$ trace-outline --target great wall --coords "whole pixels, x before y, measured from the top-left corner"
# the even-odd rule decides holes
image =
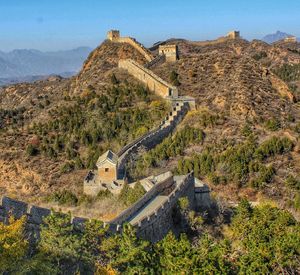
[[[149,68],[157,62],[169,62],[176,61],[178,57],[178,46],[170,45],[159,45],[159,55],[155,58],[151,52],[133,38],[127,37],[120,37],[119,31],[108,31],[108,39],[114,43],[128,43],[141,53],[149,63],[142,66],[132,60],[119,60],[119,68],[125,70],[146,85],[150,90],[166,99],[171,103],[172,109],[159,126],[124,147],[116,154],[110,151],[101,156],[97,162],[98,170],[89,172],[84,182],[84,192],[93,196],[102,189],[120,190],[126,177],[126,164],[137,152],[140,147],[151,149],[161,142],[165,137],[172,133],[188,111],[195,108],[195,101],[192,97],[179,96],[177,88],[169,84],[153,73]],[[190,208],[198,210],[209,208],[211,203],[208,186],[194,177],[192,172],[187,175],[173,176],[171,172],[166,173],[141,180],[146,191],[144,196],[114,219],[104,224],[111,233],[121,232],[123,223],[129,223],[137,229],[137,235],[153,242],[160,240],[170,230],[175,226],[172,215],[179,197],[188,197]],[[31,231],[38,232],[44,218],[50,214],[51,210],[22,202],[3,196],[0,203],[0,222],[6,222],[11,214],[18,219],[23,215],[27,216],[27,224]],[[80,217],[72,217],[70,223],[81,228],[88,219]],[[239,32],[231,32],[226,36],[234,39],[239,37]],[[101,178],[111,179],[111,182],[101,182]]]

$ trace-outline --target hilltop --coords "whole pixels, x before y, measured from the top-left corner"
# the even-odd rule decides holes
[[[0,135],[0,147],[1,192],[30,200],[41,200],[49,194],[66,189],[81,197],[83,179],[88,169],[93,167],[98,156],[110,147],[117,152],[121,147],[150,129],[166,114],[167,108],[162,100],[150,92],[131,76],[116,67],[119,59],[130,58],[141,64],[147,63],[144,56],[129,44],[105,41],[90,54],[79,73],[74,77],[67,79],[55,77],[29,84],[24,83],[0,88],[0,115],[2,131]],[[245,195],[255,201],[262,195],[287,204],[286,193],[284,182],[288,175],[299,176],[299,106],[299,77],[285,78],[282,73],[286,66],[297,66],[300,62],[299,48],[291,50],[280,45],[269,45],[261,41],[250,42],[240,39],[209,43],[172,39],[165,44],[176,44],[179,49],[179,60],[173,63],[158,63],[149,68],[166,81],[173,81],[170,72],[177,74],[177,84],[181,95],[192,95],[196,100],[198,110],[188,114],[179,131],[186,125],[203,129],[206,137],[202,144],[186,145],[183,154],[158,162],[156,166],[145,171],[157,173],[167,169],[176,169],[179,160],[192,158],[195,153],[201,153],[207,146],[214,144],[221,151],[247,139],[243,132],[244,127],[249,127],[251,132],[256,135],[259,144],[274,136],[287,136],[294,144],[294,149],[286,155],[275,157],[266,164],[271,164],[279,171],[274,179],[274,184],[260,190],[247,185],[241,186],[234,184],[234,180],[225,184],[216,185],[210,176],[202,175],[219,196],[235,201]],[[157,47],[152,47],[152,55],[157,56]]]

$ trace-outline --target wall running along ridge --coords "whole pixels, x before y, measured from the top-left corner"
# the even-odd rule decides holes
[[[114,42],[121,43],[127,43],[129,44],[141,53],[145,58],[148,62],[152,61],[154,58],[150,51],[147,49],[140,43],[135,39],[130,37],[121,37],[119,38],[114,40]]]
[[[157,196],[162,195],[167,191],[168,195],[162,197],[164,198],[156,208],[145,216],[141,217],[137,216],[132,225],[137,229],[137,235],[153,242],[159,241],[174,226],[172,216],[173,210],[177,202],[180,197],[188,197],[191,208],[209,207],[210,202],[209,193],[209,189],[198,180],[194,178],[193,173],[183,176],[176,177],[176,182],[171,173],[166,173],[166,176],[150,189],[143,197],[113,220],[103,225],[108,227],[108,232],[112,233],[121,232],[122,224],[129,221],[133,217],[148,203]],[[125,69],[131,74],[145,84],[149,89],[171,101],[173,105],[168,117],[156,128],[129,144],[122,148],[118,155],[118,161],[119,169],[125,173],[125,165],[134,153],[135,154],[140,146],[144,146],[149,149],[155,146],[171,133],[189,110],[195,108],[195,100],[190,97],[178,97],[178,91],[176,87],[172,86],[146,68],[131,60],[119,60],[119,68]],[[27,217],[27,224],[26,228],[38,236],[40,227],[43,222],[43,219],[51,213],[50,209],[40,207],[32,205],[3,196],[0,202],[0,222],[7,223],[10,216],[14,216],[16,218]],[[150,66],[165,59],[165,57],[160,57],[155,60],[150,52],[141,44],[134,39],[129,37],[125,37],[121,38],[118,31],[112,31],[109,35],[111,42],[127,43],[131,45],[141,53],[149,63]],[[71,217],[71,224],[80,229],[84,229],[84,223],[91,220],[79,217]]]
[[[174,223],[172,215],[175,207],[179,198],[183,197],[187,197],[189,201],[189,207],[193,209],[202,205],[205,206],[205,203],[210,200],[209,197],[209,190],[206,186],[202,187],[202,197],[206,201],[202,203],[196,201],[197,199],[195,195],[195,179],[192,172],[187,175],[183,176],[181,180],[177,185],[164,199],[155,209],[146,215],[134,222],[132,226],[137,229],[137,235],[140,237],[155,243],[160,240],[174,227]],[[138,201],[137,203],[133,205],[118,216],[118,217],[111,221],[110,228],[113,232],[122,232],[122,224],[125,222],[129,222],[134,215],[141,210],[141,206]],[[170,180],[174,182],[173,177],[163,182],[158,184],[145,194],[141,199],[145,204],[159,194],[161,190],[170,186]],[[198,187],[198,191],[200,194],[200,187]],[[160,189],[159,192],[156,188]]]
[[[136,62],[130,59],[125,59],[127,60],[120,60],[119,63],[119,68],[125,69],[129,73],[142,82],[152,91],[161,96],[165,98],[170,96],[177,97],[178,97],[178,91],[177,87],[171,85],[152,72],[152,71],[140,65]]]
[[[192,172],[187,175],[182,177],[182,179],[177,185],[169,194],[165,200],[160,203],[151,213],[137,221],[132,225],[137,231],[137,235],[152,242],[156,242],[163,238],[168,231],[173,227],[173,221],[172,217],[173,209],[180,197],[188,197],[191,208],[203,207],[208,208],[210,203],[209,190],[207,186],[199,186],[195,185],[195,179]],[[43,224],[43,219],[51,213],[50,209],[40,207],[28,204],[24,202],[12,199],[4,196],[0,202],[0,222],[7,223],[9,217],[21,218],[23,216],[27,216],[27,229],[31,232],[39,236],[40,225]],[[121,233],[123,223],[127,222],[148,202],[166,189],[175,185],[173,176],[167,174],[165,178],[156,185],[153,186],[140,200],[120,214],[117,218],[108,223],[103,223],[103,226],[108,228],[108,232],[112,234]],[[77,229],[83,229],[85,223],[92,220],[80,217],[71,217],[71,222]],[[199,199],[201,193],[201,202]]]
[[[118,169],[120,169],[120,174],[125,174],[125,169],[126,164],[130,159],[131,157],[137,153],[138,149],[142,146],[146,147],[148,150],[154,147],[170,134],[172,133],[175,128],[181,121],[189,109],[189,103],[181,102],[176,104],[178,105],[173,107],[172,112],[170,112],[168,117],[155,129],[147,133],[143,136],[122,148],[117,155],[118,155]]]

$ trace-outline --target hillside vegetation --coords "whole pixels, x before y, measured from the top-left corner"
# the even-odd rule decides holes
[[[185,173],[192,170],[209,184],[217,196],[236,202],[245,196],[254,201],[271,199],[283,207],[298,211],[300,198],[297,188],[300,177],[299,139],[300,127],[298,67],[300,63],[299,47],[290,48],[279,45],[269,45],[260,41],[249,42],[241,39],[208,44],[174,39],[166,43],[176,43],[179,48],[179,60],[173,63],[160,63],[151,67],[153,71],[166,80],[178,86],[181,95],[189,95],[195,97],[198,109],[188,114],[174,136],[170,136],[154,149],[139,157],[137,163],[130,164],[131,179],[136,179],[171,169],[176,173]],[[31,201],[49,203],[49,194],[66,192],[77,198],[76,206],[80,208],[80,200],[91,202],[89,198],[83,197],[82,191],[83,179],[89,169],[94,167],[97,156],[109,148],[116,152],[124,145],[157,125],[168,110],[168,106],[125,72],[117,68],[119,59],[131,58],[141,64],[146,62],[143,56],[128,44],[105,41],[90,54],[79,74],[69,79],[54,77],[31,84],[20,84],[0,88],[0,171],[0,192]],[[103,208],[117,199],[112,197]]]
[[[171,232],[162,240],[154,245],[136,237],[134,229],[128,225],[124,225],[122,234],[108,236],[102,223],[97,221],[86,222],[84,232],[70,224],[70,216],[57,213],[53,213],[45,219],[45,224],[41,230],[40,239],[35,247],[30,249],[28,237],[24,234],[25,222],[24,218],[16,221],[12,219],[8,225],[0,224],[0,271],[9,274],[19,273],[26,274],[166,274],[296,274],[299,269],[299,254],[300,240],[299,223],[287,212],[269,205],[265,205],[253,208],[247,201],[243,200],[238,206],[230,223],[225,223],[223,213],[214,218],[224,220],[218,224],[219,231],[214,226],[210,226],[205,217],[198,216],[186,210],[186,199],[182,198],[178,205],[177,218],[181,224],[185,224],[184,229],[178,238]]]

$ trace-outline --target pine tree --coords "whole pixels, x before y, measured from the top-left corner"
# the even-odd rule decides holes
[[[17,270],[19,266],[23,261],[28,251],[29,245],[28,241],[25,236],[24,232],[26,220],[25,215],[21,219],[17,220],[11,217],[9,220],[8,224],[3,224],[5,223],[0,222],[0,273],[13,272]]]

